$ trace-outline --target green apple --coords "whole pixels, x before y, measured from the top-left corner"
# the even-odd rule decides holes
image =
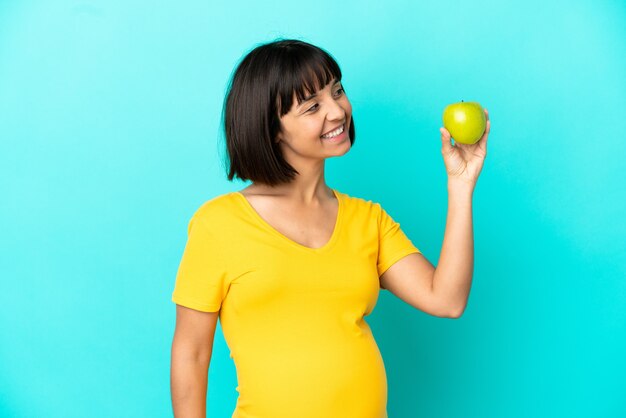
[[[486,118],[485,113],[481,105],[477,102],[463,102],[450,104],[444,109],[443,116],[443,122],[444,126],[449,132],[452,138],[457,142],[464,144],[473,144],[479,141],[483,134],[486,128]]]

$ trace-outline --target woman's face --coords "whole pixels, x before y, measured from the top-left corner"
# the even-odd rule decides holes
[[[281,119],[282,130],[278,134],[277,139],[280,143],[284,157],[288,159],[295,156],[318,159],[343,154],[349,150],[351,145],[348,133],[351,121],[352,107],[343,89],[340,81],[333,80],[322,89],[315,92],[315,96],[308,95],[302,103],[298,104],[295,93],[292,108]],[[344,130],[336,136],[340,129]]]

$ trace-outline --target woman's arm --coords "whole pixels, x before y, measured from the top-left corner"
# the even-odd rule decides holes
[[[202,312],[176,304],[176,327],[171,350],[171,393],[173,410],[175,418],[206,418],[206,401],[208,372],[212,351],[214,335],[219,312]]]

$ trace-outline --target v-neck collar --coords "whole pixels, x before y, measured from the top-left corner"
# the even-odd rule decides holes
[[[326,244],[318,248],[313,248],[305,246],[289,238],[280,232],[271,225],[263,218],[259,214],[250,203],[246,197],[239,191],[231,192],[240,197],[240,199],[250,214],[255,218],[268,230],[273,234],[293,246],[302,250],[315,253],[322,253],[328,251],[334,245],[338,238],[342,222],[343,206],[344,204],[342,199],[341,193],[331,188],[338,201],[338,211],[332,235]]]

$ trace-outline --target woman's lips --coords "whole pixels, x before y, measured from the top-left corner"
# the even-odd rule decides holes
[[[333,143],[340,142],[344,140],[347,137],[348,133],[346,129],[344,127],[344,131],[340,134],[334,137],[328,138],[321,138],[325,141]]]

